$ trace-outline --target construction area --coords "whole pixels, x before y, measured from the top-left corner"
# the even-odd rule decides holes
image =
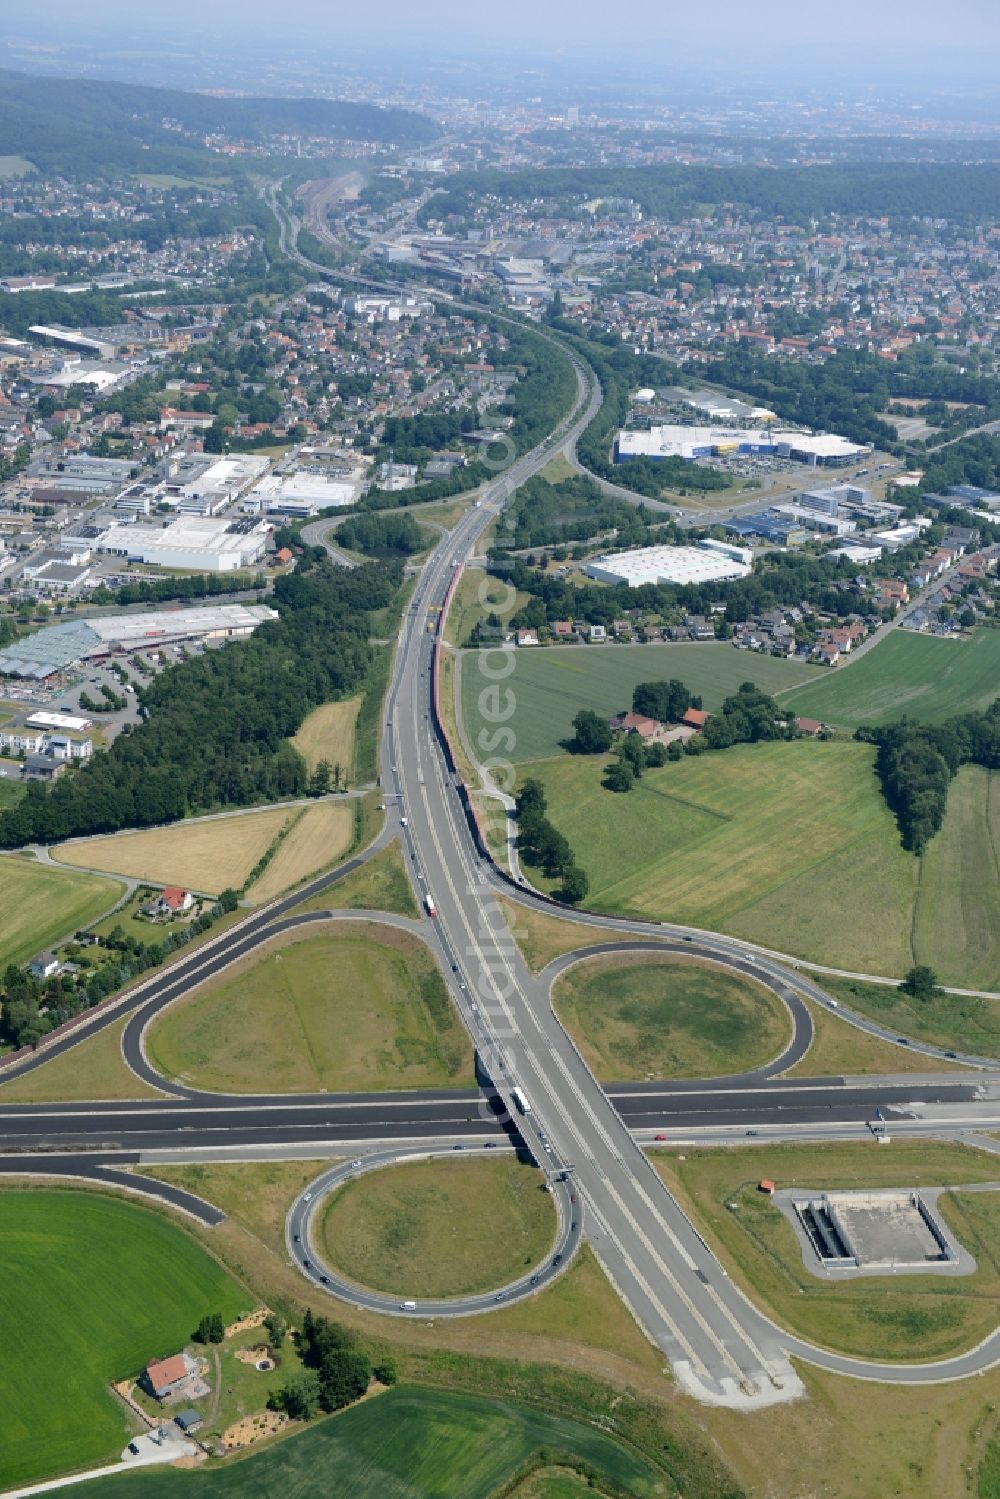
[[[839,1277],[890,1272],[947,1270],[964,1274],[975,1268],[968,1254],[952,1241],[927,1196],[909,1188],[872,1191],[848,1191],[809,1195],[788,1191],[775,1194],[775,1203],[792,1224],[802,1244],[805,1263],[816,1274]]]

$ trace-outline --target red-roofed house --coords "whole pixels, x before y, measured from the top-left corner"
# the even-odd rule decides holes
[[[188,911],[194,903],[194,899],[191,893],[178,887],[166,887],[160,897],[159,904],[163,913],[178,914]]]
[[[143,1378],[150,1393],[158,1400],[162,1400],[178,1389],[188,1377],[190,1370],[183,1354],[178,1354],[150,1363],[146,1368]]]
[[[703,730],[710,715],[705,711],[700,709],[688,708],[680,720],[682,724],[699,732]]]

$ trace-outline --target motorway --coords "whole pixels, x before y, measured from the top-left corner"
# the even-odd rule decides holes
[[[451,771],[433,703],[436,637],[429,632],[477,541],[514,489],[583,428],[600,404],[600,392],[585,366],[575,362],[580,400],[574,417],[497,479],[438,546],[419,577],[403,622],[386,707],[381,760],[388,812],[385,828],[372,847],[337,871],[248,917],[159,976],[147,980],[3,1075],[23,1075],[137,1007],[122,1044],[128,1065],[171,1096],[135,1103],[0,1105],[0,1171],[53,1171],[141,1188],[121,1167],[153,1159],[242,1159],[364,1150],[361,1167],[336,1165],[293,1207],[288,1229],[299,1265],[307,1254],[312,1206],[348,1172],[373,1168],[417,1151],[509,1145],[519,1135],[562,1202],[571,1184],[580,1210],[565,1253],[585,1236],[632,1315],[669,1360],[681,1387],[703,1401],[746,1409],[798,1397],[804,1389],[789,1356],[862,1377],[918,1382],[958,1377],[1000,1361],[1000,1333],[960,1358],[910,1368],[853,1361],[807,1344],[775,1326],[740,1292],[662,1181],[641,1146],[663,1133],[673,1142],[858,1136],[879,1108],[893,1132],[964,1136],[1000,1121],[1000,1078],[994,1073],[953,1073],[943,1077],[788,1079],[771,1075],[804,1055],[812,1032],[802,995],[828,1007],[832,1002],[810,978],[776,954],[716,934],[563,912],[566,918],[613,929],[623,949],[643,946],[709,956],[770,985],[788,1007],[793,1039],[771,1066],[738,1078],[601,1087],[551,1009],[551,981],[579,952],[533,975],[507,927],[497,896],[549,910],[544,900],[505,881],[479,849]],[[437,953],[456,1004],[475,1044],[483,1088],[433,1093],[238,1097],[204,1094],[157,1076],[142,1051],[144,1029],[158,1012],[287,926],[303,922],[291,912],[395,838],[400,837],[412,883],[433,909],[419,929]],[[220,1215],[192,1194],[147,1181],[141,1186],[210,1223]],[[481,659],[502,700],[516,653],[496,651]],[[335,1283],[328,1268],[321,1286],[356,1300],[373,1294]],[[530,1279],[512,1294],[532,1294]],[[530,1106],[518,1109],[515,1087]]]

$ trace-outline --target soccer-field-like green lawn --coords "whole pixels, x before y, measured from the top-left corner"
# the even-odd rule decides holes
[[[969,638],[947,639],[896,630],[855,664],[848,661],[810,684],[782,694],[779,701],[799,714],[848,728],[888,722],[903,716],[934,723],[956,714],[984,709],[1000,695],[1000,630],[980,629]]]
[[[126,1201],[79,1190],[0,1190],[0,1326],[4,1335],[0,1366],[0,1489],[116,1459],[131,1435],[123,1412],[107,1388],[109,1382],[137,1374],[149,1360],[179,1352],[204,1313],[220,1311],[227,1322],[253,1306],[253,1301],[195,1241],[162,1217]]]
[[[167,1472],[150,1470],[96,1481],[88,1486],[88,1499],[278,1499],[451,1499],[490,1499],[543,1449],[553,1465],[561,1455],[590,1465],[597,1475],[593,1492],[601,1495],[600,1478],[607,1477],[609,1490],[646,1499],[678,1492],[663,1474],[607,1436],[580,1423],[551,1416],[530,1408],[469,1395],[415,1387],[397,1387],[260,1453],[212,1472]]]
[[[74,931],[89,924],[115,903],[123,888],[120,882],[110,878],[75,872],[41,864],[24,856],[2,855],[0,861],[0,970],[12,963],[24,964],[42,950],[72,935]]]
[[[501,680],[480,670],[479,652],[466,650],[461,657],[462,698],[466,729],[478,759],[496,752],[478,737],[481,730],[497,735],[498,727],[483,715],[506,710],[513,694],[514,713],[502,726],[511,728],[516,743],[511,751],[504,740],[499,752],[518,765],[560,754],[560,741],[572,736],[572,718],[583,707],[607,716],[631,706],[633,687],[641,681],[677,678],[703,699],[704,708],[713,712],[744,681],[753,680],[759,688],[772,693],[814,680],[822,668],[742,651],[720,641],[671,645],[558,647],[518,650],[513,658],[513,670]],[[495,671],[499,659],[496,653],[486,653],[482,665]],[[499,706],[490,707],[497,688],[500,694]],[[480,702],[484,688],[492,695]]]

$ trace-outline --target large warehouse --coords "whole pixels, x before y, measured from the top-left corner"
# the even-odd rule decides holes
[[[184,516],[164,526],[148,524],[114,524],[96,542],[98,552],[125,557],[130,561],[201,572],[234,572],[254,566],[263,558],[269,529],[266,523],[248,518],[234,521],[200,516]]]
[[[597,581],[613,584],[627,583],[631,587],[653,584],[695,585],[709,582],[726,581],[747,576],[752,570],[750,565],[717,550],[699,547],[653,546],[595,558],[584,566],[585,574]]]
[[[230,604],[102,616],[43,628],[0,652],[0,675],[44,680],[83,661],[102,658],[117,652],[135,652],[185,640],[236,639],[250,635],[259,625],[278,617],[276,610],[264,605]]]
[[[858,445],[834,434],[813,434],[789,431],[774,431],[769,428],[728,428],[716,426],[661,425],[645,430],[622,430],[619,434],[616,449],[616,462],[622,463],[634,458],[645,457],[654,460],[677,458],[690,461],[700,458],[723,457],[737,454],[788,458],[812,466],[844,466],[860,460],[871,451],[870,446]]]

